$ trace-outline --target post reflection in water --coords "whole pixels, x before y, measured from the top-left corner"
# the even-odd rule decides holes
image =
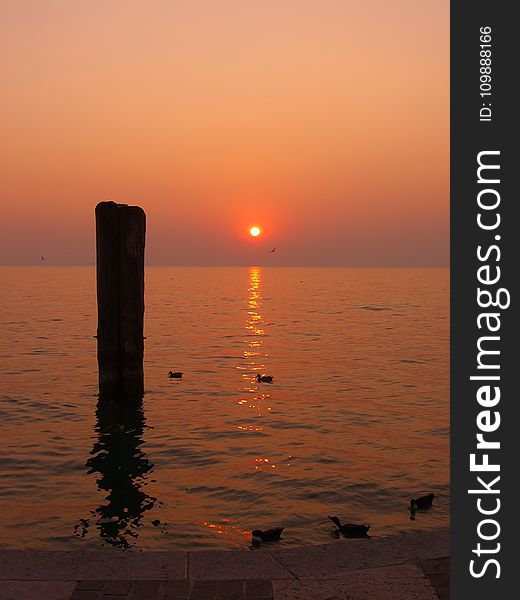
[[[271,395],[260,386],[256,380],[257,373],[262,373],[265,366],[264,359],[268,357],[264,346],[265,326],[261,312],[262,304],[262,294],[261,283],[262,273],[259,267],[250,267],[249,272],[247,307],[247,317],[245,323],[247,335],[245,341],[246,347],[243,352],[243,360],[237,368],[242,371],[243,385],[242,389],[247,393],[247,397],[241,398],[239,403],[257,411],[258,415],[264,414],[272,409],[268,405]],[[261,427],[252,425],[247,428],[261,431]]]
[[[76,528],[76,535],[86,536],[91,521],[97,525],[100,538],[109,545],[125,548],[134,545],[134,540],[138,537],[143,515],[154,507],[157,499],[149,495],[143,490],[154,467],[141,448],[143,432],[146,426],[142,403],[125,406],[99,402],[96,413],[97,419],[96,431],[98,435],[86,464],[89,474],[97,474],[97,488],[105,494],[106,503],[101,505],[91,512],[91,519],[81,519]]]

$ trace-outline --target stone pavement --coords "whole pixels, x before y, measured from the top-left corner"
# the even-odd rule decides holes
[[[186,552],[92,551],[53,552],[0,550],[0,600],[449,600],[449,531],[443,530],[435,532],[412,533],[384,538],[341,540],[326,545],[284,548],[278,549],[275,544],[266,545],[260,550],[203,551]]]
[[[191,581],[187,579],[180,580],[160,581],[79,581],[69,600],[209,600],[272,600],[273,594],[271,580],[249,580]]]
[[[450,576],[450,563],[449,556],[445,558],[442,558],[426,560],[419,562],[418,565],[425,574],[436,591],[439,600],[449,600]]]

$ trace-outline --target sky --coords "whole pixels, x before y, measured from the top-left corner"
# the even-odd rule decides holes
[[[87,265],[95,263],[95,204],[105,200],[141,205],[147,213],[147,263],[151,265],[244,265],[447,266],[449,262],[449,2],[445,0],[77,0],[3,0],[0,4],[0,60],[2,64],[2,93],[0,97],[0,190],[1,211],[0,264],[13,265],[47,264],[56,265]],[[247,233],[253,225],[263,230],[255,239]]]

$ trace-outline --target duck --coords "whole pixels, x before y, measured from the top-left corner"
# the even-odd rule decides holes
[[[337,527],[339,532],[348,537],[359,537],[359,538],[368,536],[368,530],[370,529],[370,525],[364,524],[354,524],[352,523],[342,524],[337,516],[328,516],[328,518],[334,522]]]
[[[252,537],[254,542],[272,542],[279,541],[282,533],[285,527],[278,527],[264,531],[256,529],[252,531]]]
[[[182,378],[183,374],[182,372],[177,372],[169,371],[168,376],[169,378],[173,378],[178,379]]]
[[[256,375],[257,382],[272,383],[273,379],[273,376],[269,375],[261,375],[260,373]]]
[[[426,509],[431,507],[435,495],[434,493],[430,493],[426,495],[418,498],[412,498],[410,501],[410,511],[414,511],[418,509]]]

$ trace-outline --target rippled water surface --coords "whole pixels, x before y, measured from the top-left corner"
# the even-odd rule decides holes
[[[448,525],[449,509],[448,271],[440,269],[243,268],[148,268],[146,273],[145,394],[143,406],[120,412],[97,406],[96,321],[95,272],[93,268],[5,268],[0,270],[3,296],[1,349],[0,444],[0,537],[3,547],[65,549],[110,545],[148,549],[226,548],[250,545],[250,529],[285,525],[283,545],[330,542],[335,528],[326,516],[335,514],[346,521],[370,523],[373,536]],[[437,494],[432,510],[410,521],[409,497],[432,490]],[[274,375],[274,384],[258,384],[254,376],[260,372]],[[169,369],[185,372],[182,380],[167,379]]]

